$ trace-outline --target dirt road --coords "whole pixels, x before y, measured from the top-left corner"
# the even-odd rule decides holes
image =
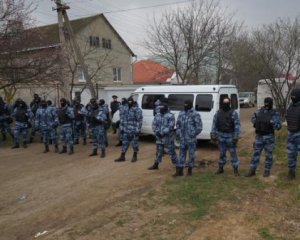
[[[174,171],[168,157],[164,158],[159,170],[155,172],[146,170],[153,162],[155,151],[155,145],[152,138],[143,138],[140,145],[139,160],[135,163],[131,163],[132,150],[128,151],[125,163],[116,163],[112,161],[119,156],[120,150],[113,146],[117,143],[116,135],[109,135],[110,146],[107,151],[107,156],[104,160],[99,157],[87,157],[91,150],[91,145],[84,147],[80,145],[75,147],[75,154],[71,156],[55,154],[53,151],[46,154],[42,153],[43,148],[41,144],[35,143],[24,149],[11,150],[9,146],[0,146],[0,238],[4,240],[25,239],[33,239],[36,234],[47,231],[37,239],[60,240],[85,239],[185,239],[187,235],[191,235],[191,230],[185,229],[180,226],[171,232],[160,224],[160,220],[181,210],[172,206],[157,207],[156,204],[161,200],[159,194],[152,197],[152,193],[161,187]],[[255,109],[242,109],[241,113],[243,133],[243,138],[240,144],[252,146],[253,132],[249,119]],[[206,143],[198,147],[197,160],[213,160],[215,167],[218,155],[217,149]],[[229,223],[233,226],[238,225],[238,219]],[[248,164],[245,159],[243,165],[245,169]],[[216,168],[212,167],[207,171],[214,171]],[[213,239],[206,233],[207,239]],[[230,237],[225,239],[239,239]],[[230,169],[229,163],[226,168]]]

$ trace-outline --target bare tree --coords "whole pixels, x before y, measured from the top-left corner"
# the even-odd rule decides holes
[[[57,79],[56,74],[57,63],[58,57],[56,48],[41,48],[37,47],[44,37],[37,28],[27,28],[32,26],[32,21],[29,14],[34,10],[33,4],[26,5],[24,0],[6,0],[1,2],[0,13],[0,23],[1,28],[0,39],[0,87],[4,92],[6,100],[11,100],[15,94],[17,85],[38,84],[48,83]]]
[[[289,19],[284,20],[280,19],[272,24],[264,26],[254,32],[251,41],[251,46],[252,50],[258,57],[259,64],[260,68],[258,69],[263,79],[265,79],[265,83],[269,86],[276,105],[282,116],[284,116],[286,107],[287,106],[291,90],[295,87],[296,83],[300,77],[300,17],[298,17],[293,20]],[[287,94],[282,90],[287,85]],[[291,81],[290,76],[294,76]],[[277,80],[281,77],[280,81]]]
[[[208,72],[218,70],[224,65],[225,61],[221,61],[225,53],[224,49],[226,46],[225,42],[229,35],[233,34],[237,29],[236,25],[232,21],[232,16],[226,14],[225,10],[221,6],[219,0],[202,0],[204,1],[193,2],[188,7],[164,13],[161,20],[155,20],[149,31],[149,38],[145,41],[145,45],[150,52],[161,59],[176,71],[176,74],[182,79],[184,84],[197,83],[201,83],[201,79],[204,75],[209,76]],[[219,71],[218,76],[221,76],[221,71]]]

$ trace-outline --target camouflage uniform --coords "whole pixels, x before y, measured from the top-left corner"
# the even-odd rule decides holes
[[[6,132],[7,134],[8,132],[13,140],[14,138],[10,125],[11,124],[13,119],[11,117],[11,107],[3,101],[1,97],[0,98],[0,129],[2,134],[2,138],[4,142],[6,139]]]
[[[125,120],[125,116],[124,113],[127,112],[128,105],[126,104],[128,103],[123,103],[125,104],[121,104],[119,108],[120,123],[119,124],[120,131],[119,132],[119,138],[120,142],[122,142],[124,138],[124,131],[122,130],[121,129],[122,120],[123,121]]]
[[[22,134],[23,138],[23,147],[27,147],[27,138],[30,121],[33,117],[33,114],[31,110],[27,106],[24,102],[21,102],[22,106],[20,106],[20,105],[15,108],[12,115],[13,116],[15,120],[14,133],[14,144],[13,148],[18,148],[19,146],[19,134]]]
[[[130,143],[132,143],[133,150],[134,152],[133,156],[132,161],[133,162],[137,161],[137,153],[139,149],[138,144],[139,135],[141,130],[143,117],[142,112],[137,103],[133,101],[135,100],[131,97],[129,98],[128,99],[128,107],[124,108],[122,119],[120,122],[120,131],[124,132],[123,139],[121,152],[121,156],[117,159],[114,161],[118,162],[125,161],[125,154],[128,149]]]
[[[65,105],[58,109],[57,113],[59,121],[60,129],[60,140],[63,147],[62,151],[59,153],[65,153],[67,150],[67,145],[69,145],[70,151],[69,153],[72,154],[74,151],[72,133],[72,122],[74,118],[74,112],[73,108],[72,108],[67,105]]]
[[[168,152],[171,159],[173,165],[177,167],[177,156],[175,151],[174,136],[175,116],[168,110],[165,111],[167,112],[161,113],[160,112],[156,114],[152,123],[152,129],[153,131],[156,135],[156,155],[155,162],[157,165],[161,162],[163,154],[163,151],[165,146],[167,147],[169,151]]]
[[[263,107],[259,110],[252,116],[251,121],[256,129],[256,133],[255,140],[253,146],[253,152],[252,159],[250,165],[250,170],[255,171],[258,165],[261,153],[264,148],[265,152],[265,176],[271,170],[273,159],[272,154],[274,149],[275,143],[274,130],[279,130],[281,127],[281,122],[279,113],[272,109],[269,110]]]
[[[225,111],[221,109],[214,115],[211,134],[213,138],[217,137],[220,154],[218,165],[219,165],[219,169],[217,173],[223,173],[223,168],[227,161],[226,156],[226,151],[229,150],[232,159],[231,162],[233,168],[236,172],[239,164],[236,152],[236,142],[241,133],[240,122],[239,117],[236,111],[232,110]],[[226,123],[229,127],[231,129],[227,131],[221,130],[220,122],[221,118],[221,114],[229,114],[225,119]],[[235,174],[238,175],[238,173]]]
[[[178,166],[180,167],[184,167],[185,165],[187,150],[189,153],[189,161],[188,165],[190,169],[194,167],[195,152],[196,151],[197,139],[196,137],[201,133],[202,129],[202,123],[201,118],[199,113],[195,111],[196,110],[192,108],[187,111],[181,111],[179,114],[176,124],[176,133],[180,140],[180,153]]]
[[[52,142],[55,146],[55,151],[58,152],[57,138],[56,133],[56,129],[59,123],[58,124],[58,119],[56,111],[55,111],[50,107],[46,105],[44,106],[46,107],[42,107],[37,110],[35,118],[35,123],[36,129],[40,130],[42,137],[43,142],[45,146],[45,150],[44,153],[48,152],[49,150],[49,142]]]
[[[83,145],[86,145],[86,123],[85,119],[84,114],[82,114],[81,110],[83,107],[84,106],[79,103],[76,103],[74,106],[74,143],[77,144],[79,143],[79,137],[81,136],[83,140]]]
[[[35,118],[37,110],[40,108],[40,101],[41,101],[40,97],[36,94],[34,94],[34,98],[30,104],[30,107],[32,112],[34,116],[34,118]],[[30,140],[28,141],[33,142],[34,137],[36,132],[37,132],[37,130],[35,126],[35,120],[33,119],[31,131],[30,138]]]
[[[104,136],[105,144],[108,145],[108,141],[107,130],[109,129],[110,125],[109,112],[109,108],[107,104],[105,104],[105,102],[102,98],[99,102],[99,107],[101,111],[105,114],[106,114],[106,119],[104,127]]]
[[[297,89],[297,88],[292,90],[291,94],[291,98],[292,102],[289,106],[286,112],[286,116],[288,132],[287,143],[287,148],[288,166],[289,170],[288,175],[288,180],[294,180],[296,177],[296,173],[297,159],[298,153],[300,150],[300,89]]]

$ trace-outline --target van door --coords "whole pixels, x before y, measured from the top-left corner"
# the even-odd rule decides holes
[[[212,120],[214,116],[215,111],[213,111],[214,102],[213,101],[213,94],[209,93],[208,94],[202,93],[204,94],[198,94],[196,95],[195,106],[195,110],[200,114],[202,122],[203,128],[201,133],[196,137],[199,139],[210,139],[210,135],[212,124]]]
[[[165,97],[165,95],[163,94],[153,94],[149,93],[149,94],[146,93],[141,96],[141,108],[143,112],[143,123],[141,132],[145,134],[153,134],[152,127],[152,123],[154,118],[155,112],[155,103],[157,99],[160,99]]]

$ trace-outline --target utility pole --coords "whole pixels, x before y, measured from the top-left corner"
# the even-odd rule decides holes
[[[84,77],[86,81],[86,84],[90,92],[92,98],[96,98],[97,96],[94,86],[88,73],[88,70],[86,64],[85,64],[83,56],[76,40],[67,14],[66,10],[70,9],[70,7],[66,5],[61,3],[61,0],[56,0],[55,2],[57,7],[56,10],[58,13],[58,20],[59,28],[60,40],[63,46],[64,43],[65,45],[64,24],[65,22],[65,26],[70,38],[71,47],[72,47],[76,57],[83,71]]]

